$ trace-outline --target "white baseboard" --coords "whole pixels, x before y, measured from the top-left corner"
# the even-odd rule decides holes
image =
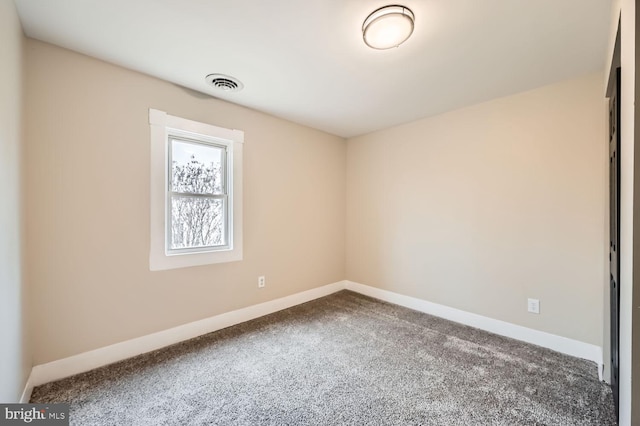
[[[126,341],[33,367],[28,383],[32,388],[36,386],[84,372],[177,343],[269,314],[320,298],[344,289],[346,284],[342,281],[292,295],[229,312],[169,329]]]
[[[601,347],[475,314],[416,298],[345,280],[281,298],[215,316],[176,327],[44,364],[34,366],[22,396],[21,402],[28,402],[34,387],[100,367],[193,338],[320,298],[345,289],[422,312],[504,336],[541,346],[569,355],[589,360],[598,364],[598,374],[602,375],[603,356]]]
[[[562,353],[592,361],[598,364],[598,373],[601,381],[603,359],[602,347],[591,344],[536,330],[503,321],[464,311],[412,297],[353,282],[347,280],[346,289],[384,301],[436,316],[510,338],[530,343]]]
[[[34,386],[31,381],[31,375],[33,374],[32,372],[25,385],[25,386],[24,390],[19,401],[19,403],[29,403]]]

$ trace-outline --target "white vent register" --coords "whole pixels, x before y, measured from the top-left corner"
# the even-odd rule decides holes
[[[227,75],[221,74],[210,74],[206,76],[206,80],[208,84],[217,89],[227,92],[237,92],[243,89],[244,85],[237,79],[233,77]]]

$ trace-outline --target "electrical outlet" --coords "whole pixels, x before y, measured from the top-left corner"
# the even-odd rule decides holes
[[[540,301],[537,299],[533,299],[529,298],[528,301],[528,312],[538,314],[540,313]]]
[[[265,278],[265,276],[259,276],[258,279],[258,288],[264,288],[266,283]]]

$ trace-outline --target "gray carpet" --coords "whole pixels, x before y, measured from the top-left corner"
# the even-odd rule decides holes
[[[498,336],[346,291],[105,367],[35,388],[30,402],[42,403],[69,402],[71,425],[483,425],[615,425],[611,391],[597,379],[596,364],[531,345]]]

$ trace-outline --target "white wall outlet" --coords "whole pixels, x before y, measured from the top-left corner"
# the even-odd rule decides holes
[[[540,301],[537,299],[528,298],[528,312],[538,314],[540,313]]]
[[[259,276],[258,279],[258,288],[264,288],[266,283],[265,278],[265,276]]]

